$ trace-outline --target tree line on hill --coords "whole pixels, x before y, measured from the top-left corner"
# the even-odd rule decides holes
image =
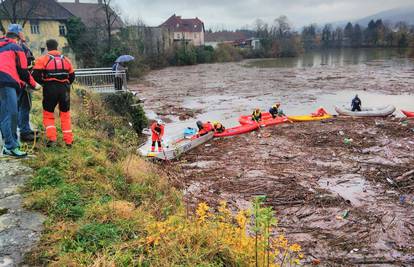
[[[304,52],[318,49],[359,48],[403,48],[414,47],[414,27],[402,22],[393,25],[385,23],[381,20],[372,21],[365,27],[358,24],[349,23],[342,27],[334,27],[329,24],[319,28],[315,23],[304,27],[299,31],[295,30],[286,16],[279,16],[271,25],[260,19],[256,21],[254,29],[250,30],[238,30],[243,32],[260,39],[260,49],[252,49],[240,48],[231,44],[221,45],[215,48],[208,46],[196,47],[188,43],[178,43],[166,48],[161,44],[153,41],[154,35],[143,34],[146,30],[153,31],[153,27],[148,27],[141,22],[127,23],[126,28],[111,36],[110,46],[108,46],[108,34],[103,34],[106,29],[87,29],[78,18],[69,19],[67,36],[71,47],[82,61],[84,66],[91,67],[109,66],[119,54],[130,54],[136,56],[137,60],[131,69],[134,75],[140,75],[148,70],[167,66],[188,65],[206,63],[236,61],[249,58],[294,57]]]
[[[371,20],[368,25],[364,27],[358,24],[347,23],[345,27],[338,27],[334,28],[330,23],[321,28],[314,24],[303,27],[301,32],[294,31],[286,16],[281,16],[275,20],[273,24],[270,25],[260,20],[256,22],[255,32],[257,37],[261,39],[263,54],[266,56],[294,56],[304,51],[308,51],[317,49],[336,48],[407,48],[413,44],[414,40],[414,27],[410,26],[403,22],[400,22],[394,25],[385,23],[380,19],[375,21]]]

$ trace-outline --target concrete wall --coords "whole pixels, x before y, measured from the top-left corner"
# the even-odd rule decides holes
[[[181,40],[190,40],[193,45],[196,46],[202,46],[205,44],[204,37],[204,32],[174,32],[173,35],[173,39],[178,41]]]

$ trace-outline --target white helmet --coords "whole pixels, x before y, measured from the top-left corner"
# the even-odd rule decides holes
[[[162,125],[165,123],[160,119],[158,121],[157,119],[157,124]]]

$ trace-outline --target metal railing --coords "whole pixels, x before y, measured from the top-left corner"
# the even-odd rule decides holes
[[[128,91],[127,79],[127,75],[126,71],[114,71],[110,68],[90,68],[86,69],[79,69],[75,70],[76,79],[76,83],[80,85],[88,88],[97,93],[114,93],[124,91]]]

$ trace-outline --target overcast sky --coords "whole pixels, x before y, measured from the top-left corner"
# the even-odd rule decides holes
[[[270,22],[280,15],[286,15],[297,28],[314,22],[319,24],[323,23],[357,19],[365,17],[384,10],[401,7],[414,5],[414,0],[112,0],[121,8],[122,14],[132,19],[136,18],[140,18],[148,25],[153,26],[157,26],[173,14],[181,15],[184,17],[199,17],[204,21],[206,29],[219,29],[223,28],[234,29],[247,25],[251,26],[257,18]]]

